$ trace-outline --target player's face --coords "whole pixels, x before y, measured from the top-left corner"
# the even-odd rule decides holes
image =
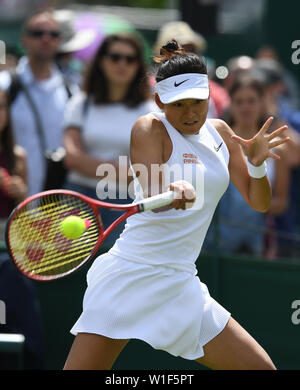
[[[164,111],[167,119],[173,126],[177,130],[183,134],[197,134],[200,130],[200,129],[204,124],[207,118],[209,103],[208,99],[203,100],[193,99],[184,99],[171,103],[167,104],[163,104],[163,107],[161,107]]]
[[[59,26],[57,22],[48,15],[36,15],[29,23],[25,31],[23,38],[23,43],[27,51],[28,55],[37,59],[44,60],[52,60],[56,54],[58,50],[61,41],[60,36]]]
[[[237,90],[232,97],[231,107],[231,111],[233,118],[234,122],[243,125],[251,125],[257,123],[261,117],[262,98],[255,89],[248,87],[244,87]]]
[[[113,42],[110,46],[106,54],[101,60],[100,64],[104,72],[109,83],[113,85],[128,85],[132,82],[135,77],[140,64],[138,60],[136,51],[134,47],[127,43],[123,42]]]
[[[7,100],[4,92],[2,91],[0,91],[0,134],[6,125],[8,118],[8,111]]]

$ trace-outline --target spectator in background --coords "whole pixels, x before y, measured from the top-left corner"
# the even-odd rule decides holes
[[[240,55],[242,56],[232,57],[227,61],[226,66],[228,73],[227,78],[223,79],[223,83],[225,90],[229,93],[230,89],[237,78],[244,74],[246,74],[253,69],[254,63],[254,59],[246,55]],[[222,116],[222,120],[223,118],[226,122],[229,118],[230,111],[230,107],[228,104],[223,111]]]
[[[240,55],[242,56],[233,57],[228,60],[226,64],[226,65],[228,72],[228,76],[224,79],[223,84],[227,91],[230,91],[231,88],[237,77],[238,77],[243,74],[248,72],[253,69],[255,61],[252,57],[245,55]]]
[[[173,21],[163,25],[159,32],[155,43],[153,47],[153,52],[155,56],[159,55],[159,50],[165,43],[174,39],[187,51],[203,56],[207,47],[207,43],[203,36],[196,32],[184,21]],[[222,118],[223,112],[228,106],[230,102],[229,96],[227,92],[222,86],[212,79],[212,75],[210,75],[209,86],[210,84],[210,97],[208,117],[213,118]],[[151,82],[154,89],[155,82],[154,77]],[[207,65],[209,74],[210,74],[209,63]]]
[[[65,132],[64,143],[66,151],[66,164],[70,172],[67,180],[66,187],[92,197],[110,202],[127,203],[133,200],[127,195],[128,183],[133,177],[127,178],[131,129],[138,117],[152,111],[157,111],[158,109],[151,97],[151,93],[147,78],[147,72],[144,57],[144,49],[139,38],[135,35],[123,33],[107,36],[100,46],[92,61],[83,81],[83,91],[73,96],[67,107],[65,119]],[[98,180],[104,181],[103,176],[95,175],[99,165],[107,163],[114,167],[117,176],[115,181],[107,183],[107,187],[100,188]],[[103,209],[101,215],[105,226],[111,223],[115,216]],[[108,245],[113,242],[123,229],[124,223],[111,234],[105,243]],[[119,166],[119,156],[125,156],[125,165]],[[119,176],[119,169],[123,169],[124,177]]]
[[[278,127],[286,121],[280,115],[282,103],[282,97],[285,90],[285,84],[282,69],[277,62],[271,59],[262,59],[260,60],[256,60],[254,64],[253,71],[258,79],[260,79],[264,85],[264,96],[263,100],[264,110],[267,114],[275,117]],[[300,136],[295,129],[290,126],[286,134],[291,138],[289,145],[289,154],[290,164],[292,167],[300,165]]]
[[[268,104],[276,113],[280,117],[286,121],[300,134],[300,108],[297,102],[297,96],[296,91],[300,91],[299,84],[295,78],[287,71],[282,66],[277,60],[270,58],[261,58],[256,61],[256,68],[264,73],[268,78],[269,100]]]
[[[94,41],[96,34],[93,29],[88,29],[77,31],[75,29],[75,19],[74,12],[70,10],[56,10],[54,13],[54,17],[59,24],[61,33],[61,41],[56,58],[56,63],[66,79],[80,86],[82,79],[82,74],[84,71],[84,65],[79,60],[74,57],[74,52],[86,48]]]
[[[237,189],[231,183],[219,204],[219,240],[220,250],[225,253],[246,253],[256,255],[263,255],[264,251],[264,242],[267,225],[266,215],[254,210],[247,205]],[[264,88],[262,83],[250,74],[242,74],[235,78],[230,90],[231,103],[229,112],[228,123],[236,134],[245,139],[250,139],[259,131],[268,116],[262,109],[262,105],[264,93]],[[280,156],[281,160],[276,160],[269,158],[267,161],[267,169],[273,192],[271,204],[270,208],[268,212],[273,215],[280,215],[284,213],[288,206],[289,197],[290,169],[285,158],[284,148],[287,144],[279,146],[274,153]],[[213,234],[215,234],[215,228],[211,226],[205,245],[207,249],[213,249]],[[270,252],[272,248],[268,248]]]
[[[0,252],[0,299],[6,304],[6,324],[0,324],[0,333],[19,333],[25,335],[24,356],[24,365],[25,369],[39,369],[43,368],[43,351],[42,330],[39,309],[33,283],[22,275],[13,264],[9,256],[6,252]],[[0,90],[0,214],[1,234],[0,241],[4,242],[4,229],[7,219],[15,206],[26,197],[27,192],[26,175],[26,154],[23,148],[14,143],[9,111],[8,98],[3,90]],[[4,359],[0,359],[0,369],[8,368]]]
[[[298,110],[300,109],[300,86],[298,81],[294,75],[285,67],[283,65],[280,60],[277,50],[273,46],[269,45],[262,45],[257,51],[255,57],[257,60],[264,59],[271,60],[277,63],[277,64],[281,69],[282,73],[282,77],[285,87],[283,91],[283,95],[287,101],[291,109]]]
[[[74,90],[73,86],[67,86],[61,73],[55,64],[54,60],[60,44],[60,31],[58,22],[54,19],[53,14],[47,11],[42,11],[31,16],[25,23],[22,34],[22,43],[28,55],[21,58],[14,73],[6,71],[0,73],[0,87],[6,90],[13,101],[11,107],[11,113],[15,142],[26,149],[28,161],[28,196],[43,190],[46,172],[45,155],[46,150],[53,150],[62,145],[63,118],[65,106],[70,95],[70,89]],[[12,87],[17,77],[19,87],[17,96],[12,97]],[[37,124],[37,114],[42,126],[42,138],[40,135]],[[23,88],[27,90],[37,113],[35,113]]]
[[[230,91],[237,78],[241,77],[244,75],[251,74],[263,83],[264,89],[264,93],[262,102],[263,106],[263,110],[266,114],[275,118],[277,127],[286,124],[282,117],[280,119],[280,98],[285,88],[281,69],[275,61],[271,60],[256,60],[251,57],[243,55],[243,56],[234,57],[229,60],[226,65],[228,69],[228,75],[224,80],[224,85],[227,90]],[[289,136],[291,139],[288,145],[289,149],[288,156],[291,167],[297,166],[300,162],[300,138],[296,131],[290,126],[285,135]],[[223,117],[224,121],[228,120],[229,110],[225,110]]]
[[[300,180],[299,174],[300,158],[300,134],[290,126],[285,135],[289,136],[291,140],[286,146],[287,150],[286,157],[291,170],[291,183],[288,208],[285,213],[274,217],[274,225],[273,227],[277,235],[278,250],[276,254],[280,257],[293,257],[298,256],[295,239],[297,235],[300,223],[299,219]],[[263,103],[264,109],[269,115],[273,115],[276,121],[276,126],[279,126],[285,122],[284,118],[280,117],[282,100],[281,99],[285,86],[281,67],[273,59],[262,59],[256,61],[254,70],[257,77],[263,81],[264,85],[264,98]]]
[[[9,105],[8,98],[4,90],[0,90],[0,219],[7,219],[13,209],[20,201],[24,200],[27,194],[26,162],[26,154],[23,148],[14,144],[11,124],[9,112]],[[2,242],[4,240],[2,236],[1,238]]]

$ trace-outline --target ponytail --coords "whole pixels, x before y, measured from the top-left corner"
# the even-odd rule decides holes
[[[188,73],[192,73],[207,74],[207,69],[203,59],[194,53],[187,52],[179,45],[177,41],[173,39],[174,40],[169,41],[163,46],[161,47],[159,56],[154,57],[154,61],[159,65],[156,72],[156,82],[159,82],[169,77],[181,74]]]
[[[160,50],[160,55],[155,57],[154,60],[157,63],[161,63],[166,61],[173,56],[179,55],[185,53],[185,51],[178,43],[175,39],[172,40],[167,42]]]

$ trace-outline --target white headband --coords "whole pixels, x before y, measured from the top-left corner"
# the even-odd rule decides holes
[[[161,81],[156,84],[156,91],[162,103],[167,104],[178,100],[187,99],[199,99],[201,100],[208,99],[209,95],[209,87],[208,76],[204,74],[194,73],[187,73],[170,77]]]

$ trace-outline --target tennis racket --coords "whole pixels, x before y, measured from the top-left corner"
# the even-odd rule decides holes
[[[74,191],[60,190],[51,190],[42,192],[28,198],[17,206],[10,215],[6,225],[5,236],[8,251],[17,268],[26,276],[32,279],[40,281],[49,281],[58,279],[66,276],[77,270],[95,255],[101,245],[114,228],[131,215],[141,212],[161,207],[172,203],[175,193],[171,191],[147,198],[140,202],[124,205],[113,204],[95,200]],[[88,222],[88,227],[78,239],[71,240],[66,238],[61,231],[61,223],[69,215],[75,215]],[[105,229],[101,221],[101,208],[125,211],[110,226]]]

